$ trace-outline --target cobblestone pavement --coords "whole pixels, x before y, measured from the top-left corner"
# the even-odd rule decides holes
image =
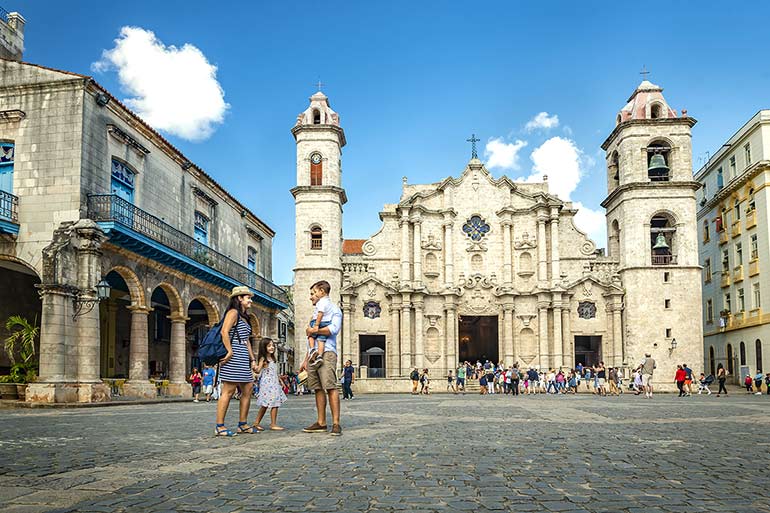
[[[620,398],[530,396],[526,397],[434,395],[427,397],[385,395],[361,397],[343,403],[343,437],[301,433],[301,427],[314,421],[311,397],[293,398],[280,410],[279,421],[290,430],[225,438],[213,438],[214,404],[199,403],[140,405],[68,410],[4,410],[0,414],[0,512],[78,511],[83,512],[231,512],[336,511],[354,512],[431,511],[517,511],[660,513],[664,512],[770,512],[769,436],[770,398],[732,394],[729,398],[657,396],[652,400],[626,395]],[[234,402],[228,422],[235,424]]]

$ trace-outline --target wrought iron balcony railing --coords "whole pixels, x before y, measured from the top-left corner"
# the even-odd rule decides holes
[[[163,221],[116,195],[89,195],[88,202],[89,217],[98,222],[111,222],[118,223],[175,251],[223,274],[238,282],[249,286],[288,305],[288,296],[285,290],[224,255],[197,241],[192,237],[174,228]]]
[[[18,223],[18,197],[5,191],[0,190],[0,219],[13,222],[14,223]]]

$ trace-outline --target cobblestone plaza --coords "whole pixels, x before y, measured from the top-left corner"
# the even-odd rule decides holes
[[[0,469],[0,511],[7,512],[163,512],[222,512],[344,511],[349,512],[426,511],[691,512],[695,511],[770,512],[770,475],[767,471],[770,398],[737,394],[722,398],[700,396],[684,399],[660,394],[651,401],[629,395],[618,398],[530,396],[366,396],[342,403],[343,437],[301,433],[301,428],[315,420],[311,397],[295,398],[280,410],[279,420],[288,430],[225,439],[212,437],[214,405],[186,403],[121,406],[83,409],[3,410]],[[237,408],[232,408],[227,425],[235,425]]]

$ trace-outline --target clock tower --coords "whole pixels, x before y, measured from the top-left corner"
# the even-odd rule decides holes
[[[346,144],[345,134],[339,123],[339,115],[331,109],[327,96],[319,91],[310,97],[310,106],[298,115],[296,123],[292,130],[296,143],[296,186],[290,190],[295,200],[295,261],[293,289],[296,321],[296,348],[303,348],[305,339],[304,327],[311,318],[313,307],[309,299],[309,287],[316,282],[324,279],[331,284],[330,300],[339,305],[342,280],[341,254],[342,250],[342,206],[348,201],[341,183],[341,150]]]

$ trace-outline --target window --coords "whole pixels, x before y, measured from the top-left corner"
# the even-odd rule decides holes
[[[732,310],[731,299],[730,293],[726,293],[724,296],[724,308],[725,312],[729,314]]]
[[[13,192],[13,179],[15,152],[14,142],[0,142],[0,191],[12,194]]]
[[[752,283],[753,306],[754,309],[759,309],[761,306],[760,288],[760,284],[758,283],[754,283],[753,285]]]
[[[744,151],[746,163],[747,168],[752,162],[751,150],[750,143],[747,143],[744,147]]]
[[[319,111],[316,109],[314,109],[313,112],[313,124],[321,124],[321,116],[320,111]]]
[[[750,212],[754,211],[756,207],[755,204],[755,192],[753,188],[752,187],[749,191],[748,196],[749,196],[748,200],[748,204],[747,213]]]
[[[709,223],[706,219],[703,224],[703,242],[706,243],[710,241]]]
[[[651,107],[651,119],[656,119],[661,117],[661,108],[660,104],[653,104]]]
[[[475,215],[468,219],[462,227],[462,231],[474,242],[479,242],[490,230],[490,226],[479,215]]]
[[[209,219],[199,211],[195,211],[194,220],[194,237],[196,241],[202,244],[208,245],[209,239]]]
[[[731,156],[729,160],[729,176],[731,177],[735,177],[736,175],[736,160],[735,156]]]
[[[256,248],[249,246],[247,249],[247,266],[250,272],[256,272],[257,252]]]
[[[735,221],[736,221],[740,220],[741,216],[740,209],[740,202],[737,198],[734,202],[734,217]]]
[[[707,257],[704,263],[704,281],[708,283],[709,282],[711,281],[712,269],[711,263],[711,259]]]
[[[742,265],[742,244],[741,242],[737,242],[735,247],[736,259],[736,264],[735,262],[736,267]]]
[[[761,342],[758,338],[755,342],[756,360],[756,372],[760,372],[762,368],[762,344]]]
[[[650,226],[650,245],[653,265],[667,265],[676,264],[676,257],[673,253],[672,249],[674,244],[676,229],[673,221],[665,214],[658,214],[651,219]]]
[[[745,311],[745,307],[744,290],[743,288],[739,288],[737,292],[737,303],[738,311],[741,312]]]
[[[115,195],[132,204],[134,200],[135,174],[127,165],[120,161],[113,159],[111,167],[111,194]]]
[[[670,328],[666,328],[665,331],[665,337],[667,338],[671,338],[672,334],[672,329]]]
[[[669,165],[670,149],[664,142],[654,142],[649,145],[647,149],[648,157],[648,178],[653,182],[666,181],[670,181],[670,169]]]
[[[671,307],[671,300],[669,299],[664,299],[664,308],[666,309],[670,309]]]
[[[313,153],[310,157],[311,168],[310,169],[310,186],[318,186],[322,185],[323,179],[323,173],[322,171],[323,161],[322,157],[320,153]]]
[[[707,302],[706,309],[706,313],[707,323],[712,324],[713,324],[713,303],[712,299],[708,299]]]
[[[745,343],[741,340],[739,347],[739,351],[740,365],[746,365],[746,348]]]
[[[316,250],[322,250],[322,236],[323,238],[321,227],[316,226],[311,229],[311,249]]]
[[[733,374],[734,370],[734,364],[733,360],[734,358],[733,353],[733,349],[731,344],[727,344],[726,348],[727,364],[727,371],[729,374]]]
[[[664,272],[663,275],[663,279],[664,283],[666,283],[670,282],[670,273],[668,272]]]
[[[721,189],[724,187],[723,172],[722,168],[720,167],[717,172],[717,189]]]
[[[750,259],[753,260],[758,258],[758,249],[757,234],[752,234],[750,240]]]
[[[728,249],[724,249],[723,251],[722,258],[722,272],[725,273],[729,272],[730,268],[729,267],[729,253]]]

